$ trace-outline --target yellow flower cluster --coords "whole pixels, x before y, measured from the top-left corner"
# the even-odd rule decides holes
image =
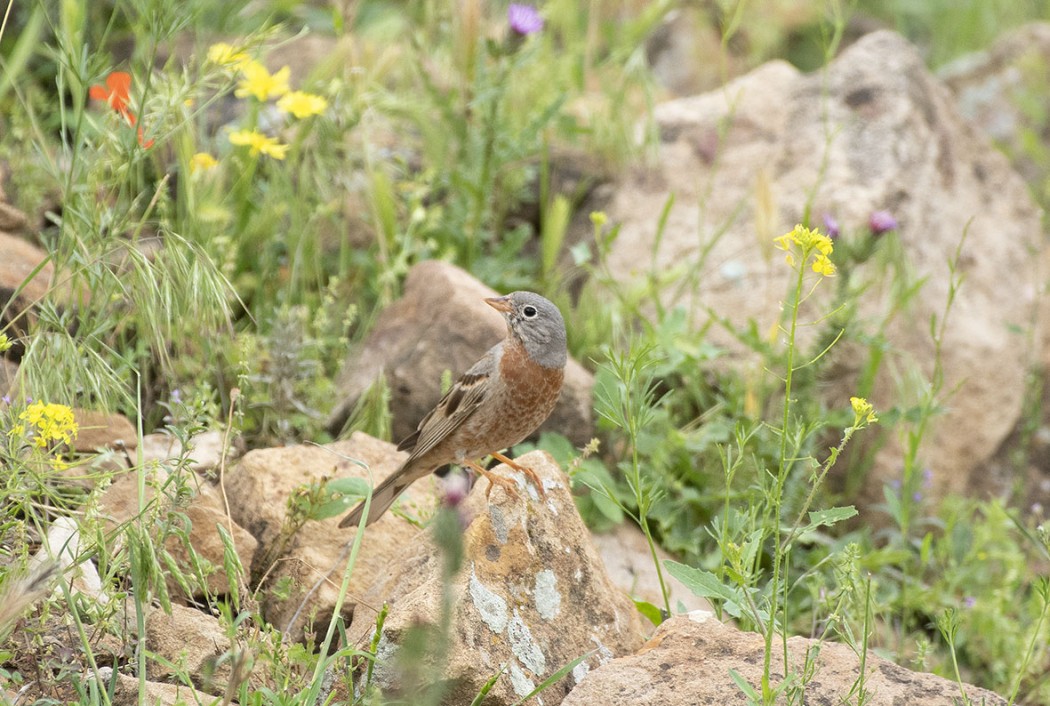
[[[276,107],[283,112],[291,114],[298,119],[302,119],[321,114],[328,106],[327,100],[321,96],[301,91],[291,91],[282,96],[276,103]]]
[[[210,170],[214,168],[218,165],[218,161],[211,155],[205,152],[201,152],[193,155],[190,160],[190,169],[191,173],[195,173]]]
[[[33,442],[36,447],[45,448],[50,442],[60,442],[69,444],[77,437],[79,429],[74,417],[72,409],[65,405],[51,403],[33,402],[18,417],[22,424],[15,425],[10,431],[10,435],[22,435],[26,433],[27,423],[34,434]]]
[[[262,63],[250,57],[244,52],[226,43],[218,43],[208,48],[208,62],[232,69],[241,75],[235,94],[239,97],[251,97],[260,102],[276,100],[276,109],[297,119],[305,119],[322,113],[328,108],[328,101],[322,96],[302,91],[293,91],[290,87],[290,69],[286,66],[272,74]],[[230,133],[229,138],[231,143],[238,146],[248,146],[253,156],[263,154],[279,160],[285,158],[289,146],[254,129],[242,129]],[[201,152],[191,160],[191,171],[210,169],[214,164],[214,158]]]
[[[790,266],[794,266],[796,262],[795,257],[797,252],[803,262],[807,260],[812,256],[812,270],[823,276],[831,276],[835,274],[835,267],[829,257],[833,250],[833,243],[831,238],[816,231],[797,224],[792,231],[773,240],[777,247],[787,252],[786,260]]]
[[[855,416],[854,427],[860,427],[878,422],[878,418],[875,413],[873,405],[864,398],[852,396],[850,402]]]
[[[263,154],[279,160],[284,160],[290,145],[279,143],[277,139],[266,135],[259,131],[242,129],[229,133],[230,143],[239,146],[249,146],[252,156]]]
[[[264,65],[252,58],[241,62],[238,67],[242,78],[234,94],[238,97],[254,96],[260,102],[283,96],[289,92],[290,69],[286,65],[275,74],[271,74]]]

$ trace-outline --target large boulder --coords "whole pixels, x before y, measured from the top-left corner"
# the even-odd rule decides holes
[[[498,294],[458,267],[441,261],[426,261],[415,266],[406,278],[404,296],[383,311],[363,345],[350,353],[337,382],[339,402],[330,419],[330,429],[336,434],[351,414],[361,397],[384,374],[390,391],[393,437],[398,440],[407,437],[442,396],[442,376],[449,370],[455,377],[465,371],[491,347],[506,336],[506,325],[501,315],[482,301]],[[591,395],[594,377],[578,363],[570,358],[565,371],[565,381],[560,400],[551,416],[540,429],[559,432],[580,446],[587,443],[593,435],[593,417]]]
[[[1028,360],[1025,343],[1040,282],[1036,267],[1042,249],[1039,213],[1022,181],[1003,156],[959,116],[953,97],[927,71],[917,50],[895,33],[880,31],[864,36],[821,72],[805,76],[782,61],[770,63],[714,92],[657,105],[654,116],[660,135],[654,167],[623,179],[607,206],[608,217],[621,228],[608,256],[609,273],[623,288],[644,282],[655,272],[661,278],[675,276],[679,285],[660,288],[663,307],[684,306],[698,328],[721,316],[736,332],[717,323],[707,329],[708,340],[730,352],[723,364],[761,375],[761,364],[735,333],[740,330],[775,331],[793,275],[771,243],[807,216],[832,215],[843,227],[843,241],[859,249],[872,212],[890,210],[901,226],[883,240],[900,249],[901,270],[883,269],[875,257],[857,267],[854,274],[871,280],[850,320],[846,338],[825,361],[823,388],[831,405],[845,408],[874,352],[865,343],[875,338],[881,360],[870,396],[878,409],[915,404],[924,388],[910,383],[913,370],[929,381],[935,369],[935,347],[930,335],[930,319],[940,321],[950,294],[949,262],[966,234],[957,265],[964,281],[952,305],[940,352],[943,369],[943,414],[935,418],[920,454],[932,471],[932,493],[984,490],[979,469],[1012,429],[1021,411]],[[903,454],[897,432],[889,432],[869,476],[867,500],[881,501],[881,485],[899,476]],[[803,320],[816,321],[830,310],[835,282],[823,285],[806,303]],[[820,325],[801,328],[800,341],[817,352]],[[899,287],[922,282],[918,295],[901,311]],[[658,216],[673,194],[663,230]]]
[[[556,705],[587,672],[617,655],[629,654],[642,643],[642,625],[632,601],[611,582],[570,494],[568,478],[545,452],[535,451],[516,460],[538,474],[546,494],[543,498],[521,474],[499,465],[492,471],[516,479],[519,490],[514,494],[497,485],[487,498],[488,482],[481,481],[458,509],[467,527],[462,537],[462,566],[451,578],[445,575],[443,550],[430,533],[424,533],[392,562],[392,575],[360,602],[347,636],[363,648],[373,640],[379,606],[390,604],[377,645],[383,659],[376,664],[372,682],[394,693],[405,687],[397,658],[419,625],[440,626],[445,596],[451,596],[451,615],[444,660],[438,668],[449,689],[444,703],[468,704],[492,676],[502,672],[484,701],[492,706],[517,703],[559,668],[584,655],[590,655],[568,674],[543,692],[538,703]]]
[[[761,635],[737,630],[716,620],[710,612],[696,611],[666,621],[637,653],[611,661],[594,671],[561,702],[565,706],[683,706],[697,704],[748,704],[749,700],[730,675],[734,672],[760,692],[764,661],[764,640]],[[788,641],[789,670],[796,678],[808,673],[803,694],[794,703],[819,704],[864,703],[873,706],[896,706],[900,704],[921,704],[925,706],[953,706],[962,703],[1002,706],[1008,702],[992,692],[930,674],[909,671],[868,651],[863,660],[856,650],[842,644],[792,636]],[[786,678],[783,654],[779,638],[774,646],[770,672],[774,688]],[[815,665],[807,666],[807,659],[815,659]],[[788,703],[786,696],[776,702]]]
[[[349,440],[321,446],[309,445],[252,450],[227,472],[225,482],[232,518],[258,539],[253,582],[263,581],[261,606],[264,617],[293,640],[302,639],[309,624],[323,633],[333,615],[348,547],[355,537],[356,527],[338,528],[340,517],[298,523],[289,511],[289,503],[300,497],[304,488],[323,479],[371,478],[376,485],[401,466],[407,456],[390,444],[356,432]],[[409,507],[414,522],[396,512],[388,512],[370,527],[355,563],[347,600],[342,607],[342,615],[348,620],[353,617],[357,601],[375,582],[385,580],[391,570],[391,551],[417,542],[419,521],[430,516],[437,502],[437,484],[432,475],[415,483],[401,496],[398,507]]]

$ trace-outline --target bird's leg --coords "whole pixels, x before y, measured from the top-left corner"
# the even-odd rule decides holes
[[[546,497],[542,482],[535,472],[531,468],[522,465],[500,453],[495,452],[491,454],[497,460],[515,470],[524,474],[533,484],[539,492],[541,497]]]
[[[513,480],[500,476],[489,471],[483,467],[478,462],[468,460],[460,464],[470,468],[486,478],[490,484],[486,492],[486,498],[488,498],[494,485],[498,484],[503,486],[511,495],[517,496],[517,485]]]

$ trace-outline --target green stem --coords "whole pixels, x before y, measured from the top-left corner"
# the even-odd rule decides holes
[[[776,625],[783,558],[781,532],[781,502],[788,471],[788,429],[790,420],[791,400],[794,362],[798,321],[798,313],[805,269],[804,264],[810,253],[804,253],[797,270],[796,286],[794,292],[795,297],[791,307],[791,319],[787,347],[786,369],[784,385],[785,393],[780,443],[778,473],[773,500],[774,506],[773,528],[775,548],[769,620],[765,634],[765,644],[762,680],[762,694],[764,703],[773,703],[774,695],[770,680],[772,643]],[[785,670],[788,665],[785,653]]]

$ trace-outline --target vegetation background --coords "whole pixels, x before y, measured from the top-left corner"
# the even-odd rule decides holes
[[[434,257],[454,262],[497,290],[534,289],[557,301],[568,319],[571,354],[595,371],[601,445],[585,454],[554,434],[537,443],[573,469],[581,510],[594,528],[632,521],[682,562],[669,568],[743,626],[765,633],[770,650],[779,628],[874,649],[902,665],[985,686],[1019,703],[1050,704],[1050,539],[1025,498],[924,498],[923,458],[910,458],[899,483],[886,489],[881,530],[849,523],[852,501],[824,483],[851,435],[875,423],[934,423],[945,392],[931,384],[928,400],[910,409],[828,408],[818,398],[820,356],[803,369],[791,325],[806,291],[832,273],[819,258],[837,256],[817,232],[799,229],[779,244],[793,254],[799,282],[785,310],[786,349],[754,343],[772,374],[757,383],[706,367],[719,355],[673,311],[640,316],[666,282],[629,292],[603,274],[602,257],[617,232],[601,213],[586,212],[590,189],[651,156],[650,108],[668,95],[649,63],[655,39],[676,14],[686,13],[708,37],[695,89],[710,89],[772,58],[818,72],[853,34],[870,25],[894,28],[921,47],[932,69],[987,46],[1014,26],[1050,18],[1048,0],[737,0],[632,2],[552,0],[541,5],[542,27],[516,33],[501,2],[164,0],[6,2],[0,26],[0,159],[10,200],[32,218],[32,237],[47,250],[55,276],[33,317],[7,322],[0,343],[19,359],[22,396],[0,403],[0,579],[14,581],[53,519],[90,503],[90,493],[62,485],[60,475],[74,459],[63,448],[74,428],[65,405],[125,413],[143,433],[165,428],[183,439],[203,429],[232,427],[251,448],[331,439],[325,424],[347,348],[367,335],[378,312],[396,298],[411,266]],[[83,642],[33,675],[44,698],[105,701],[106,697],[73,678],[91,665],[94,644],[82,627],[112,619],[105,606],[79,605],[62,619],[76,621]],[[115,591],[155,598],[168,565],[135,549],[161,545],[129,525],[125,552],[99,557],[101,542],[84,551]],[[310,646],[292,649],[282,692],[241,693],[240,704],[306,699],[324,661]],[[347,427],[389,436],[387,398],[377,389]],[[30,677],[11,642],[0,646],[0,685],[13,692]],[[221,602],[231,630],[254,617],[250,606]],[[594,238],[570,241],[570,224],[591,217]],[[1033,140],[1028,157],[1050,175],[1046,145]],[[748,696],[766,703],[785,692],[766,682]],[[618,293],[609,301],[580,286],[587,279]],[[1033,389],[1031,420],[1038,425],[1040,395]],[[1033,196],[1045,204],[1048,184],[1034,184]],[[42,609],[64,615],[61,597]],[[91,470],[104,488],[107,470]],[[847,480],[860,469],[836,468]],[[641,606],[657,622],[660,610]]]

